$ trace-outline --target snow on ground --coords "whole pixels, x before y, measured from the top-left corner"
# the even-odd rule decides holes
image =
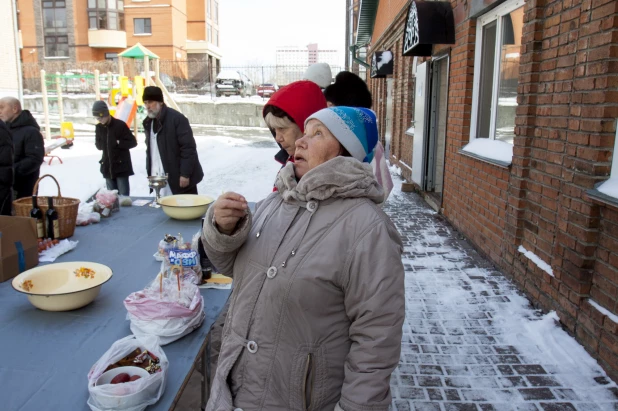
[[[275,178],[280,166],[273,158],[278,148],[268,130],[259,128],[208,127],[201,129],[196,138],[197,150],[205,176],[203,180],[198,186],[198,192],[216,198],[223,191],[234,191],[243,195],[250,201],[259,201],[271,193]],[[63,196],[78,198],[83,201],[89,197],[106,184],[100,172],[99,161],[102,153],[94,146],[94,137],[78,137],[70,150],[57,149],[52,152],[63,160],[62,165],[55,158],[50,166],[45,162],[41,168],[41,175],[51,174],[59,181]],[[130,151],[135,175],[130,178],[131,196],[150,196],[145,167],[145,149],[144,136],[141,132],[138,136],[138,146]],[[55,195],[57,189],[52,179],[47,178],[42,181],[39,193],[43,195]]]

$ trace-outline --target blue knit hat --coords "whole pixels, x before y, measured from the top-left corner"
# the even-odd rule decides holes
[[[353,157],[362,162],[370,163],[374,155],[374,150],[378,141],[378,131],[375,113],[371,109],[340,106],[320,110],[307,118],[305,122],[305,127],[309,120],[316,119],[320,121],[326,126],[339,142]]]

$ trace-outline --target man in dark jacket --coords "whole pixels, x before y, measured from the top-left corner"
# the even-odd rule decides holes
[[[166,106],[163,102],[163,94],[159,87],[149,86],[144,89],[143,98],[144,104],[147,111],[147,117],[143,123],[146,139],[147,152],[146,165],[148,176],[168,174],[168,184],[172,194],[197,194],[197,185],[203,178],[204,174],[197,153],[195,140],[188,119],[177,111]]]
[[[28,110],[22,110],[19,100],[11,97],[6,97],[0,100],[0,119],[7,123],[12,136],[14,147],[14,170],[15,174],[14,187],[17,198],[27,197],[32,196],[34,185],[39,177],[40,167],[44,160],[44,142],[41,134],[39,125]]]
[[[93,106],[92,111],[93,115],[97,120],[95,135],[95,144],[97,148],[103,152],[100,162],[101,166],[101,173],[106,180],[107,190],[118,190],[118,193],[123,196],[130,196],[130,190],[129,177],[134,174],[132,166],[131,156],[129,150],[137,146],[137,142],[129,128],[125,122],[114,118],[110,114],[107,105],[104,101],[96,101]]]
[[[0,215],[10,216],[12,207],[13,187],[14,172],[13,167],[13,144],[11,135],[9,130],[5,123],[0,119]]]

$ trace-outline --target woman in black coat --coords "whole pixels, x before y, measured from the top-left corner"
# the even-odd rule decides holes
[[[112,190],[118,190],[119,195],[130,196],[129,176],[134,175],[130,152],[129,150],[137,146],[137,142],[131,131],[124,121],[113,118],[109,113],[106,103],[102,101],[96,101],[93,107],[93,114],[99,122],[96,126],[95,137],[95,142],[97,149],[102,150],[103,154],[100,161],[101,167],[101,172],[107,183],[107,189]]]
[[[14,161],[13,157],[14,153],[14,148],[12,138],[9,129],[4,122],[0,119],[0,215],[11,216],[12,195],[12,191],[14,179],[14,172],[13,167]]]

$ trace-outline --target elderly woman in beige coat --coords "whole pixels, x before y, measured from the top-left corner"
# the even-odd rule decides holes
[[[401,260],[402,244],[396,228],[378,206],[384,195],[369,165],[377,140],[375,114],[369,109],[337,107],[322,110],[307,118],[304,136],[296,141],[295,162],[287,164],[279,173],[276,184],[278,190],[257,205],[255,215],[250,214],[245,198],[235,193],[225,193],[209,209],[202,237],[208,256],[220,271],[234,278],[234,287],[225,327],[219,361],[207,410],[227,411],[388,410],[391,399],[389,383],[391,373],[398,364],[405,308],[404,272]]]

